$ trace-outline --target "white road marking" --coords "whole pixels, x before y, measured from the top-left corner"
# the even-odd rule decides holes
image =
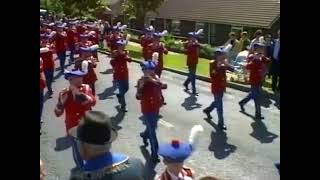
[[[164,126],[168,128],[170,128],[174,127],[171,123],[164,121],[166,120],[160,119],[159,118],[159,123]]]

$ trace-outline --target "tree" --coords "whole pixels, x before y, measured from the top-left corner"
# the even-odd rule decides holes
[[[145,17],[147,13],[147,12],[151,11],[156,12],[156,11],[161,5],[165,0],[124,0],[123,4],[122,5],[122,11],[124,14],[132,17],[132,16],[136,18],[137,28],[139,29],[143,29],[144,27]]]
[[[83,16],[85,14],[92,12],[92,11],[100,6],[101,6],[101,0],[62,0],[65,2],[65,6],[67,7],[71,7],[73,6],[76,11],[75,15]]]

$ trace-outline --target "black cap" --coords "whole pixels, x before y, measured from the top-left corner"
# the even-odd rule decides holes
[[[117,135],[117,131],[112,127],[112,123],[110,117],[104,113],[100,111],[89,111],[85,113],[85,114],[81,119],[78,125],[79,126],[74,127],[69,130],[69,134],[77,139],[82,142],[89,143],[87,144],[104,145],[110,143],[116,139]]]

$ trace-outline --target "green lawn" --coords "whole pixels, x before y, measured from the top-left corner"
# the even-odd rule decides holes
[[[164,55],[164,66],[166,67],[175,69],[187,72],[186,59],[186,55],[184,54],[180,54],[169,51],[170,52],[166,55]],[[197,68],[197,74],[205,76],[208,76],[209,70],[209,59],[199,58],[199,62]],[[134,58],[141,59],[142,61],[141,48],[141,47],[134,45],[133,46],[132,43],[126,46],[126,48],[129,52],[130,56]]]

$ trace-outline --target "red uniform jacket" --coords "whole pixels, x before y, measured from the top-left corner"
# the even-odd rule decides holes
[[[200,45],[197,41],[195,41],[197,42],[187,41],[185,45],[185,47],[187,58],[187,66],[193,66],[197,64],[198,64],[199,51]]]
[[[117,44],[115,43],[121,39],[121,36],[115,35],[111,35],[110,40],[110,47],[111,51],[113,51],[117,49]]]
[[[247,59],[248,64],[247,65],[246,67],[249,71],[249,81],[251,85],[256,86],[261,86],[265,73],[266,65],[269,61],[264,55],[252,54],[250,54]]]
[[[75,45],[77,33],[75,30],[68,29],[67,32],[67,42],[68,46]]]
[[[58,53],[65,52],[66,50],[66,36],[60,35],[62,34],[57,33],[55,36],[55,44],[56,52]]]
[[[49,49],[51,50],[45,53],[41,53],[40,56],[42,58],[43,62],[43,69],[44,71],[49,70],[54,70],[54,66],[55,62],[54,64],[53,53],[51,49]]]
[[[45,79],[43,73],[43,67],[41,63],[40,65],[40,91],[43,91],[46,86]]]
[[[116,50],[114,52],[113,50],[112,57],[113,57],[110,63],[113,68],[113,79],[116,80],[128,80],[129,77],[128,72],[127,62],[131,62],[131,58],[128,55],[127,51],[125,51],[121,53]]]
[[[136,97],[139,101],[140,99],[141,106],[141,110],[143,114],[150,113],[159,113],[159,110],[162,105],[163,101],[161,94],[161,89],[165,89],[166,87],[164,84],[160,82],[158,83],[151,82],[145,79],[147,78],[143,77],[138,80],[137,89],[138,87]],[[140,85],[144,82],[143,86],[141,88]]]
[[[68,97],[66,101],[61,110],[57,108],[55,109],[55,113],[57,117],[60,117],[63,113],[65,110],[65,121],[67,133],[70,128],[77,126],[79,122],[81,117],[85,114],[86,111],[91,110],[91,107],[95,105],[96,101],[95,97],[92,95],[92,91],[90,87],[86,84],[82,84],[79,88],[81,93],[82,92],[90,97],[89,103],[85,105],[83,105],[78,101],[74,99],[71,90],[66,89],[60,93],[64,93],[63,94],[67,93]]]
[[[152,43],[148,45],[147,50],[147,59],[151,59],[154,52],[158,52],[159,54],[158,63],[156,69],[155,68],[156,74],[160,73],[160,75],[163,68],[163,54],[168,54],[168,51],[161,42],[160,44],[156,46],[155,47],[153,43]]]
[[[224,93],[224,92],[226,89],[226,83],[227,85],[226,76],[226,70],[234,71],[233,70],[233,68],[231,66],[221,65],[216,62],[218,61],[211,61],[210,64],[210,68],[211,86],[211,90],[214,95]]]
[[[153,38],[151,37],[147,37],[144,35],[142,36],[141,36],[140,40],[140,44],[142,48],[142,50],[143,58],[146,59],[148,58],[148,48],[147,48],[149,44],[151,44],[153,42]]]

